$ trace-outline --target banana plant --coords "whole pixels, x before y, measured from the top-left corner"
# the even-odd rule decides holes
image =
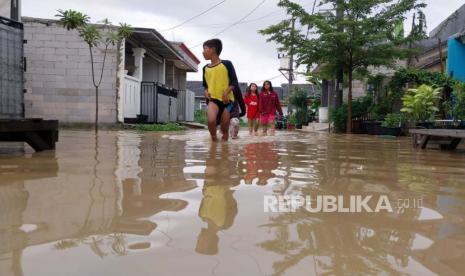
[[[401,111],[407,114],[415,123],[427,121],[431,119],[435,113],[439,111],[438,104],[442,94],[443,88],[434,88],[428,85],[422,85],[417,88],[413,89],[409,89],[406,94],[402,97],[403,105]]]

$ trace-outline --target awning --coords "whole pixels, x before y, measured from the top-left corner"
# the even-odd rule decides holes
[[[163,36],[154,29],[144,28],[133,28],[132,38],[143,44],[143,46],[152,51],[167,59],[176,60],[182,60],[183,58],[182,54],[177,51]]]

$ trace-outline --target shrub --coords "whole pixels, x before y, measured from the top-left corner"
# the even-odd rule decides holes
[[[404,106],[400,111],[407,114],[415,123],[429,120],[433,116],[435,112],[439,111],[437,106],[439,101],[441,97],[442,88],[438,88],[434,89],[432,86],[426,85],[422,85],[415,89],[409,89],[407,93],[402,97],[403,105]]]
[[[465,83],[458,83],[454,88],[454,90],[453,95],[454,99],[451,105],[451,113],[452,117],[456,120],[465,120]]]
[[[346,132],[347,118],[348,107],[346,102],[340,108],[334,108],[330,109],[329,116],[330,123],[334,123],[335,131],[338,132]],[[367,113],[368,113],[372,104],[372,100],[370,96],[366,96],[357,99],[353,101],[352,106],[352,117],[355,118],[362,116]]]
[[[386,115],[383,123],[382,124],[383,127],[390,128],[396,128],[400,127],[403,121],[403,115],[400,113],[391,113],[393,114],[388,114]]]

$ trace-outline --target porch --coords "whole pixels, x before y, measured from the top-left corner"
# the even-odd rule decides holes
[[[118,70],[120,82],[119,86],[118,121],[126,123],[161,123],[181,121],[193,121],[193,92],[185,91],[187,72],[195,72],[198,68],[179,51],[180,48],[166,41],[156,30],[136,28],[132,37],[121,46],[121,63]]]

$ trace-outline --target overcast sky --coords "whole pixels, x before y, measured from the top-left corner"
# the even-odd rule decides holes
[[[222,1],[220,0],[106,0],[22,0],[22,16],[53,18],[57,9],[77,9],[89,15],[93,22],[107,17],[112,23],[125,22],[133,26],[153,28],[161,31],[172,27]],[[235,25],[218,36],[224,43],[222,58],[233,60],[240,82],[262,82],[266,79],[272,79],[275,84],[287,82],[284,77],[280,77],[276,46],[272,43],[267,43],[265,38],[256,31],[278,22],[286,17],[284,12],[277,6],[278,0],[266,0],[257,10],[244,20],[247,23]],[[264,0],[226,0],[225,2],[207,13],[184,25],[171,31],[161,32],[167,39],[184,42],[202,62],[200,67],[206,63],[203,58],[201,46],[194,47],[246,15]],[[428,30],[432,29],[463,4],[464,0],[424,0],[429,5],[425,10],[427,20]],[[298,0],[307,10],[311,10],[314,0]],[[201,73],[188,73],[188,80],[201,80]],[[303,82],[305,79],[299,78],[298,82]]]

